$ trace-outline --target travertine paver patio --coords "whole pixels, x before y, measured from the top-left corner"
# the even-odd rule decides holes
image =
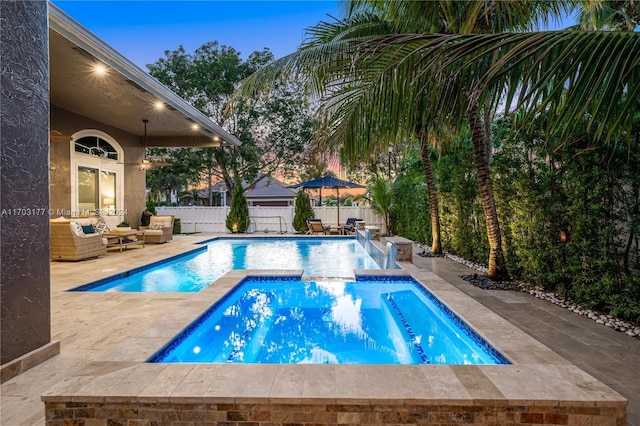
[[[240,271],[232,272],[201,293],[68,293],[66,289],[192,248],[192,244],[209,236],[176,237],[172,243],[108,254],[105,258],[77,263],[52,263],[52,294],[53,340],[61,340],[61,354],[2,385],[2,424],[44,424],[44,408],[40,398],[43,393],[50,402],[51,413],[73,417],[119,406],[125,416],[156,415],[168,422],[178,406],[187,407],[197,423],[205,420],[246,422],[393,423],[416,420],[419,416],[426,421],[441,416],[453,422],[451,409],[464,420],[506,422],[518,420],[553,423],[596,420],[596,424],[616,424],[616,409],[625,403],[623,398],[459,290],[464,284],[452,285],[431,272],[407,265],[411,272],[514,362],[512,366],[401,366],[285,365],[150,365],[142,362],[245,275]],[[458,266],[448,264],[448,259],[423,260],[415,258],[418,265],[445,276]],[[549,410],[572,406],[574,417]],[[291,411],[291,407],[301,407],[303,401],[310,412]],[[210,410],[194,410],[207,404]]]

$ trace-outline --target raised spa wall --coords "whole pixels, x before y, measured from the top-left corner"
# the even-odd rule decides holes
[[[485,425],[535,424],[558,425],[622,426],[627,424],[626,418],[618,407],[577,407],[545,405],[530,406],[525,402],[509,404],[489,404],[485,400],[471,405],[443,404],[433,400],[433,404],[348,402],[320,401],[297,403],[271,401],[225,402],[210,398],[187,398],[184,402],[176,401],[170,402],[144,401],[127,403],[118,401],[90,402],[46,402],[47,425],[85,424],[98,425],[172,425],[199,424],[248,426],[269,425],[346,425],[350,424],[389,425],[458,425],[462,424]],[[68,423],[72,418],[76,423]]]

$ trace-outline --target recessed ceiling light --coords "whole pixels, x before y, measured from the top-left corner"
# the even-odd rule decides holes
[[[191,127],[193,130],[197,130],[199,129],[199,125],[197,123],[193,123],[191,126]]]
[[[162,101],[159,100],[154,103],[154,105],[155,109],[159,110],[164,109],[165,105],[166,104]]]

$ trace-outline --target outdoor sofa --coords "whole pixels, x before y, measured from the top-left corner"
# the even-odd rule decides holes
[[[81,223],[88,223],[83,226],[89,226],[93,227],[94,218],[66,219],[62,217],[50,221],[50,248],[51,260],[64,261],[74,261],[97,257],[107,253],[106,245],[102,237],[101,233],[96,232],[88,233],[84,233]],[[97,222],[100,218],[95,219]]]

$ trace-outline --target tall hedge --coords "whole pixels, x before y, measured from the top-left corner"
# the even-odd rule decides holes
[[[543,133],[516,133],[510,129],[510,121],[496,122],[494,136],[496,148],[491,166],[494,194],[502,231],[503,249],[510,274],[528,283],[569,296],[583,305],[640,323],[640,124],[629,138],[617,142],[593,141],[587,135],[586,126],[579,128],[571,141],[558,140]],[[489,251],[470,145],[470,141],[440,155],[434,164],[440,208],[443,247],[447,251],[480,263],[486,263]],[[430,242],[428,207],[421,189],[422,182],[418,172],[412,174],[406,169],[398,178],[392,220],[397,233],[417,241]],[[407,153],[406,160],[419,161],[417,155]]]
[[[393,196],[390,215],[390,224],[393,234],[401,235],[414,241],[431,244],[431,225],[429,213],[429,199],[421,160],[416,153],[408,153],[401,162],[393,187]]]
[[[570,143],[534,134],[533,142],[517,136],[503,124],[503,134],[499,135],[500,148],[495,158],[494,169],[496,197],[506,234],[510,235],[507,246],[509,266],[525,281],[572,297],[585,306],[610,313],[636,322],[640,322],[640,214],[640,132],[629,143],[621,141],[617,143],[593,142],[587,136],[586,128],[577,129],[577,134]]]

